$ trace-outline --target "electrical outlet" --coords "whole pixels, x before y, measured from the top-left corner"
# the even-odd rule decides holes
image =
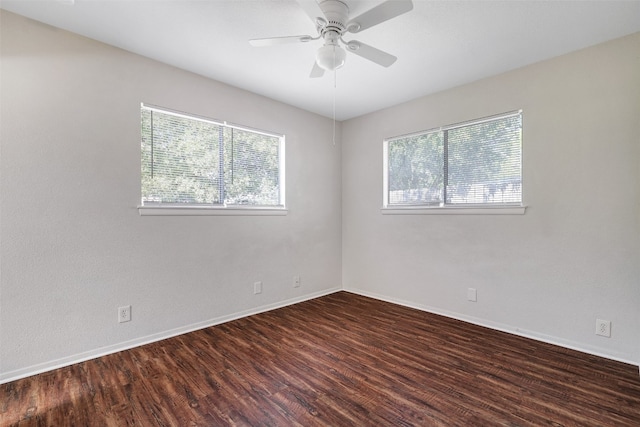
[[[294,276],[293,279],[293,287],[295,288],[300,287],[301,282],[300,280],[300,276]]]
[[[127,322],[131,321],[131,307],[132,306],[128,305],[126,306],[122,306],[118,308],[118,322],[120,323]]]
[[[477,302],[477,290],[474,288],[468,288],[467,299],[472,302]]]
[[[606,337],[611,337],[611,322],[607,320],[596,319],[596,335],[598,335]]]
[[[254,282],[254,294],[258,294],[262,293],[262,282],[260,281],[256,281],[258,282]]]

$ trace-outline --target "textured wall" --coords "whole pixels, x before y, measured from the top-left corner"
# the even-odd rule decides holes
[[[343,286],[348,289],[614,358],[638,363],[640,359],[640,33],[357,118],[343,122]],[[519,109],[523,109],[523,168],[525,215],[504,216],[492,215],[382,215],[382,140],[386,138]],[[595,318],[612,321],[612,338],[595,336]],[[477,288],[478,302],[467,301],[467,287]]]
[[[341,286],[340,147],[332,143],[333,122],[325,118],[128,53],[112,47],[2,11],[1,117],[0,256],[0,381],[144,342],[219,320],[325,293]],[[140,106],[142,102],[286,134],[288,216],[140,217],[136,208],[140,199]],[[132,323],[117,324],[117,306],[132,304]],[[263,294],[253,296],[253,281],[263,281]],[[291,281],[294,274],[302,277],[302,287],[294,289]]]

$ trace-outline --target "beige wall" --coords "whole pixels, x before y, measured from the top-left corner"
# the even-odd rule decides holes
[[[343,286],[347,289],[617,359],[639,363],[640,354],[640,33],[344,122],[343,122]],[[382,139],[519,109],[523,109],[523,189],[526,214],[510,216],[404,215],[382,215]],[[595,318],[612,321],[612,338],[595,336]],[[477,288],[478,302],[466,301],[468,287]]]
[[[333,145],[331,120],[5,12],[1,12],[1,62],[0,253],[0,380],[6,380],[137,344],[237,316],[307,298],[341,287],[340,192],[340,147]],[[288,216],[263,217],[140,217],[136,208],[140,199],[140,102],[286,134]],[[132,304],[132,322],[117,324],[117,306]],[[263,294],[253,295],[253,281],[263,281]],[[293,275],[301,275],[302,287],[292,288]]]

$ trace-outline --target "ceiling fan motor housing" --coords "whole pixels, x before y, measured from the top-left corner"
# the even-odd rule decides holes
[[[348,19],[349,9],[345,2],[338,0],[326,0],[318,4],[326,17],[326,25],[322,28],[318,28],[324,38],[326,32],[337,32],[339,38],[346,30],[346,26]]]

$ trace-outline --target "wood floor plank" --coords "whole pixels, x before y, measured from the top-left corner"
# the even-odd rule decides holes
[[[5,384],[0,387],[0,426],[406,426],[640,426],[640,378],[637,367],[344,292],[238,320]]]

